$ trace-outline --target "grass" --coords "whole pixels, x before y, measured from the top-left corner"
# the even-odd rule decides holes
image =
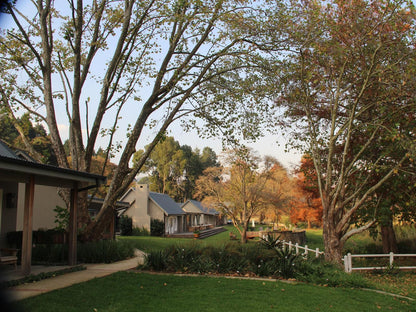
[[[399,300],[389,296],[369,292],[357,289],[322,287],[299,283],[291,284],[278,281],[232,279],[201,276],[186,276],[162,275],[131,272],[120,272],[109,276],[83,283],[27,299],[20,302],[21,308],[25,311],[58,311],[62,312],[71,311],[97,311],[101,312],[120,311],[248,311],[376,311],[416,311],[416,305],[405,300]]]
[[[233,226],[228,225],[223,227],[228,230],[202,240],[195,240],[187,238],[169,238],[150,236],[121,236],[117,239],[124,241],[129,242],[136,248],[143,251],[148,252],[156,250],[162,250],[168,247],[173,245],[188,246],[198,244],[196,245],[209,246],[219,246],[225,244],[234,243],[238,244],[238,240],[236,241],[230,241],[229,232],[232,232],[236,234],[238,239],[240,237],[237,231]]]

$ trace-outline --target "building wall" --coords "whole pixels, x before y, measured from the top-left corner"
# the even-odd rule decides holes
[[[6,236],[8,232],[16,230],[16,223],[17,205],[18,187],[17,183],[7,182],[0,182],[0,188],[1,192],[0,197],[0,246],[6,246]]]
[[[134,227],[144,228],[150,231],[150,222],[151,218],[148,212],[148,205],[149,189],[148,185],[139,184],[132,190],[124,197],[123,196],[123,201],[134,203],[126,210],[125,214],[132,218],[133,226]]]
[[[57,206],[66,207],[65,203],[58,193],[58,188],[49,186],[35,185],[34,203],[33,212],[33,224],[32,229],[35,231],[41,229],[52,229],[56,227],[55,220],[56,214],[54,210]],[[18,188],[17,215],[17,220],[15,230],[19,231],[23,230],[23,216],[24,210],[25,188],[25,183],[19,183]]]
[[[165,215],[158,205],[156,205],[153,201],[149,199],[148,202],[149,215],[151,218],[152,219],[157,219],[165,222]]]

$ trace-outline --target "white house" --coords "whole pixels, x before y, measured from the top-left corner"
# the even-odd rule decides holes
[[[185,217],[185,213],[177,203],[171,198],[165,194],[150,192],[148,184],[137,184],[136,186],[129,189],[121,199],[124,202],[129,202],[130,206],[124,213],[126,215],[132,218],[134,228],[135,227],[144,228],[150,231],[151,220],[154,219],[163,221],[165,225],[165,233],[166,235],[184,232],[186,230]]]
[[[194,200],[188,200],[181,206],[182,210],[186,213],[186,224],[188,228],[192,228],[200,226],[203,226],[207,228],[214,227],[218,225],[219,216],[219,212],[214,209],[204,206],[201,202]]]

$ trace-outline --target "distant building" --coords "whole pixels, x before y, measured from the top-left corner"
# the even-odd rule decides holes
[[[154,219],[164,222],[165,226],[165,235],[186,232],[185,221],[185,213],[175,201],[166,194],[155,193],[149,191],[149,186],[145,184],[139,184],[128,190],[125,195],[121,199],[121,201],[130,203],[130,207],[123,213],[132,218],[134,228],[135,227],[144,228],[150,231],[151,220]]]

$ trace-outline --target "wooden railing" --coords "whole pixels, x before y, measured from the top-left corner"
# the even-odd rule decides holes
[[[394,258],[401,257],[416,257],[416,254],[395,254],[392,252],[388,254],[361,254],[353,255],[349,253],[343,257],[345,272],[351,273],[354,270],[375,270],[380,269],[380,270],[392,268],[393,267],[398,269],[407,270],[415,270],[416,266],[394,266]],[[389,265],[387,266],[360,267],[355,267],[354,269],[352,262],[352,258],[383,258],[389,257]]]

